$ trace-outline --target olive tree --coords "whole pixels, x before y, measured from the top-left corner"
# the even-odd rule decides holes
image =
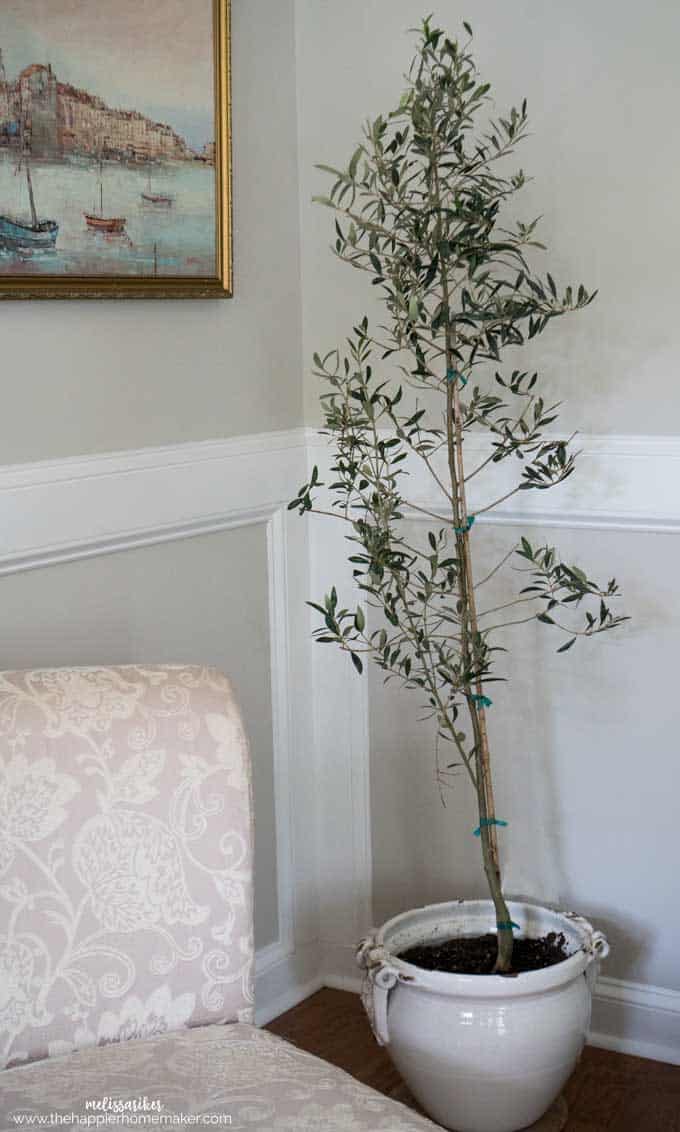
[[[521,621],[535,621],[564,636],[557,652],[569,651],[577,640],[609,631],[625,620],[609,607],[618,590],[615,579],[603,585],[563,559],[555,548],[522,537],[482,579],[474,566],[475,520],[517,493],[550,490],[573,474],[576,456],[569,440],[552,430],[560,408],[544,399],[540,373],[507,365],[506,356],[545,331],[552,320],[590,305],[595,296],[582,285],[559,288],[550,273],[538,274],[529,262],[543,246],[535,239],[537,223],[508,220],[514,197],[525,184],[524,172],[509,170],[509,159],[527,134],[527,101],[502,116],[488,115],[490,84],[480,81],[470,50],[470,27],[461,43],[424,20],[403,96],[395,110],[366,123],[362,140],[344,169],[320,166],[332,179],[328,196],[315,199],[335,212],[335,256],[369,276],[384,304],[385,324],[373,332],[366,317],[351,332],[345,350],[314,356],[315,372],[327,385],[321,399],[334,454],[328,503],[323,504],[317,468],[289,508],[331,514],[346,526],[356,583],[374,612],[369,619],[363,605],[342,608],[335,585],[315,608],[323,622],[314,635],[320,643],[340,645],[361,674],[366,657],[421,697],[436,720],[439,739],[448,743],[473,784],[479,810],[479,835],[485,873],[496,913],[498,944],[497,973],[512,968],[513,929],[503,891],[497,844],[497,826],[487,725],[488,685],[496,679],[504,629]],[[498,610],[480,611],[480,588],[519,556],[528,574],[515,598]],[[507,460],[515,470],[509,491],[472,511],[467,504],[468,482]],[[442,506],[429,509],[408,500],[409,461],[423,462]],[[489,441],[488,455],[471,468],[464,454],[469,430],[482,431]],[[432,520],[420,541],[404,521],[413,512]]]

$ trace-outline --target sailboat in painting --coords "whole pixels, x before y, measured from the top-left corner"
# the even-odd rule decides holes
[[[142,199],[147,203],[156,206],[170,208],[174,202],[174,197],[168,194],[162,193],[156,193],[152,192],[151,174],[149,171],[147,191],[141,193]]]
[[[17,218],[0,214],[0,248],[17,251],[48,251],[54,249],[59,231],[59,224],[53,220],[40,220],[37,213],[33,185],[28,157],[23,162],[26,177],[31,217],[31,224]],[[21,168],[21,163],[17,168],[17,174]]]
[[[93,230],[109,234],[119,234],[125,231],[126,222],[126,217],[105,217],[104,212],[103,169],[103,162],[100,161],[99,166],[100,177],[99,180],[99,191],[100,205],[99,214],[91,213],[85,213],[84,215],[87,226]]]

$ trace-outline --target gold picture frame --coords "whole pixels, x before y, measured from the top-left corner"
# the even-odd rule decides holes
[[[215,260],[216,270],[214,275],[175,275],[168,273],[160,275],[55,274],[0,274],[0,300],[169,299],[199,299],[230,298],[233,293],[232,194],[231,0],[212,0],[215,74],[215,146],[214,157],[215,179],[215,221],[216,229]]]

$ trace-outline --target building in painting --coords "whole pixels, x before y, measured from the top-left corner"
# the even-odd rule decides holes
[[[160,160],[193,160],[195,156],[184,140],[168,125],[152,121],[136,111],[111,109],[100,99],[67,84],[58,84],[58,143],[61,154],[79,154],[100,155],[137,161]]]
[[[196,156],[182,137],[167,124],[156,122],[137,112],[110,108],[102,99],[66,83],[59,82],[50,65],[34,64],[25,69],[14,83],[8,83],[0,49],[0,146],[21,146],[35,157],[56,158],[72,155],[95,156],[140,162],[172,160],[181,161],[195,160]]]
[[[5,120],[8,113],[9,107],[8,91],[7,84],[3,53],[0,47],[0,121]]]
[[[0,49],[0,145],[7,145],[9,140],[10,122],[10,107],[9,86],[7,82],[3,54],[1,47]]]
[[[33,64],[21,72],[18,81],[19,111],[17,116],[23,130],[24,145],[36,157],[56,157],[59,151],[58,96],[57,81],[51,67],[38,64]]]

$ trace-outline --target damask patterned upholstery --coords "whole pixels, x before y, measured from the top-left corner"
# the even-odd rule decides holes
[[[227,679],[215,669],[186,666],[126,666],[115,668],[54,669],[0,673],[0,1132],[14,1132],[29,1116],[76,1127],[141,1127],[139,1120],[123,1116],[146,1097],[158,1113],[230,1118],[229,1127],[277,1132],[415,1132],[435,1127],[337,1070],[253,1026],[252,811],[250,764],[242,721]]]
[[[30,671],[0,674],[0,1067],[80,1048],[201,1024],[252,1020],[252,832],[249,759],[243,725],[227,679],[216,670],[191,667],[124,667]]]
[[[217,1118],[231,1119],[220,1126],[246,1132],[436,1132],[436,1125],[357,1082],[354,1078],[282,1040],[250,1025],[208,1026],[143,1041],[88,1050],[0,1073],[1,1132],[16,1132],[18,1115],[49,1118],[53,1114],[70,1119],[72,1114],[93,1123],[97,1114],[87,1103],[109,1097],[108,1114],[122,1113],[123,1123],[111,1124],[112,1128],[140,1128],[124,1121],[125,1106],[146,1101],[165,1117],[195,1118],[194,1127],[215,1128]]]

